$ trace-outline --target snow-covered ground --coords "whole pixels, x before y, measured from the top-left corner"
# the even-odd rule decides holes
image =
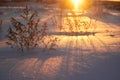
[[[120,80],[120,11],[110,10],[106,10],[104,16],[105,14],[105,16],[101,18],[95,17],[91,14],[90,13],[94,13],[94,9],[88,13],[87,12],[87,17],[91,17],[92,21],[97,20],[95,26],[96,24],[95,36],[90,33],[93,30],[88,30],[88,34],[74,33],[64,31],[60,31],[59,27],[54,26],[54,27],[50,25],[49,28],[51,32],[51,35],[58,37],[60,39],[59,44],[57,50],[53,51],[42,52],[39,48],[32,51],[21,53],[15,49],[10,48],[6,43],[7,39],[5,37],[8,28],[10,24],[10,18],[13,17],[20,19],[19,15],[21,14],[21,10],[26,6],[20,6],[20,5],[24,5],[26,4],[32,7],[32,9],[37,10],[41,19],[41,22],[45,22],[47,21],[49,25],[51,20],[53,16],[57,15],[57,10],[56,5],[52,5],[50,6],[44,7],[38,3],[20,3],[19,6],[13,6],[19,4],[13,3],[15,4],[11,3],[11,6],[3,7],[5,6],[0,7],[0,11],[4,14],[0,15],[0,19],[3,20],[2,29],[1,33],[0,34],[0,80]],[[55,19],[59,21],[60,23],[60,21],[59,17]],[[67,30],[65,25],[64,27],[66,31]]]

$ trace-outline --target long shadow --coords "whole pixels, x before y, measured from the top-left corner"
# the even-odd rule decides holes
[[[100,46],[106,48],[107,52],[110,49],[105,42],[101,39],[97,35],[93,36],[96,39],[94,40],[98,40],[99,44],[95,44],[94,41],[90,36],[91,36],[93,35],[89,33],[89,35],[83,34],[85,35],[78,34],[80,35],[76,36],[76,33],[60,32],[61,33],[54,33],[54,35],[61,35],[70,36],[66,44],[66,48],[63,52],[58,50],[55,54],[49,54],[43,53],[39,51],[37,52],[33,52],[35,51],[26,54],[22,54],[21,57],[19,53],[19,55],[14,51],[10,50],[6,52],[5,50],[6,48],[3,50],[2,49],[2,53],[9,53],[9,56],[5,56],[6,59],[13,59],[17,58],[20,60],[15,62],[17,63],[14,63],[10,62],[11,64],[11,66],[9,66],[9,70],[8,71],[4,71],[3,69],[3,72],[8,72],[10,79],[11,80],[19,80],[23,79],[24,80],[28,79],[35,80],[47,80],[45,79],[51,80],[52,77],[53,79],[54,80],[60,80],[58,79],[65,80],[75,80],[72,78],[75,78],[77,80],[77,78],[82,78],[81,74],[83,70],[87,71],[88,68],[95,65],[96,64],[92,62],[93,60],[100,56],[103,56],[104,58],[106,52],[102,52],[105,54],[101,54],[97,53],[96,46],[97,45],[101,44],[100,43],[104,46]],[[49,59],[52,58],[56,58],[57,57],[63,57],[58,71],[55,71],[54,66],[57,66],[54,63],[54,59],[52,61],[53,63],[49,63]],[[89,50],[87,50],[87,46],[89,41],[90,46],[93,50],[93,52],[90,52],[92,54],[86,54],[86,49],[89,53]],[[47,72],[52,72],[51,73],[58,72],[54,75],[56,76],[47,75]],[[42,70],[42,69],[46,71],[44,74]],[[77,37],[75,38],[71,38],[75,36]],[[2,73],[1,72],[0,77],[2,76]],[[48,61],[47,63],[46,65],[46,61]],[[4,79],[6,78],[2,78],[0,79]],[[87,38],[84,38],[85,36]],[[82,38],[77,38],[80,37]],[[0,55],[2,56],[1,53]],[[11,55],[14,54],[16,55]],[[26,78],[29,77],[31,78]],[[84,37],[82,37],[83,35]],[[88,42],[86,42],[87,40]],[[74,47],[75,45],[75,49]],[[84,47],[85,49],[83,49]],[[55,62],[57,62],[56,60]],[[64,53],[66,54],[63,54]],[[97,55],[98,54],[100,55]],[[4,73],[3,74],[4,76]]]
[[[96,36],[95,35],[96,40],[97,38],[98,40],[102,45],[103,43],[103,47],[107,50],[108,53],[109,51],[112,52],[111,48],[100,38]]]
[[[100,32],[52,32],[48,34],[53,35],[68,36],[85,36],[94,35]]]
[[[119,24],[120,18],[120,10],[119,13],[117,12],[119,15],[114,15],[109,13],[105,13],[106,17],[105,18],[107,19],[101,19],[102,22],[109,23],[119,26],[120,26],[120,22]],[[109,18],[110,16],[111,18],[112,19]]]
[[[120,11],[118,11],[115,13],[119,15],[115,15],[111,13],[109,13],[110,9],[108,12],[104,12],[101,14],[98,13],[97,15],[92,15],[94,16],[86,15],[89,17],[92,19],[93,19],[104,22],[104,23],[118,25],[116,26],[120,26],[120,22],[119,24],[120,18]],[[112,10],[111,11],[112,13]]]
[[[16,78],[20,78],[17,80],[21,80],[21,79],[25,80],[28,78],[24,77],[25,76],[20,74],[24,73],[22,74],[26,73],[27,75],[31,75],[31,76],[27,76],[30,77],[34,77],[35,74],[35,79],[37,80],[37,77],[41,78],[39,79],[43,79],[45,78],[46,80],[46,76],[50,76],[48,75],[43,75],[42,71],[40,70],[43,69],[47,69],[42,67],[44,67],[48,64],[50,63],[48,63],[49,61],[49,59],[53,59],[57,57],[61,57],[65,54],[61,54],[64,53],[60,51],[60,53],[58,49],[57,52],[58,53],[50,53],[52,54],[45,53],[39,50],[38,52],[33,52],[35,51],[30,52],[20,53],[19,52],[9,48],[8,49],[6,48],[1,48],[0,51],[0,69],[1,73],[0,74],[0,79],[5,80],[16,80]],[[53,68],[54,64],[55,66],[54,62],[54,60],[52,64],[50,64]],[[32,71],[33,73],[29,73],[27,72]],[[5,75],[5,77],[1,77],[4,75]],[[14,75],[18,75],[19,76],[14,76]],[[33,72],[36,71],[36,73]],[[19,69],[20,67],[20,71]],[[32,75],[31,74],[33,74],[33,76]],[[46,63],[47,61],[47,64]],[[25,67],[22,67],[23,66]],[[53,72],[54,74],[54,71]],[[39,75],[40,74],[42,75]],[[20,76],[22,77],[19,77]]]

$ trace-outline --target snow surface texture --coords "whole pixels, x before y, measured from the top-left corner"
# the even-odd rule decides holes
[[[107,10],[105,14],[105,17],[101,18],[98,18],[96,24],[95,24],[97,27],[95,31],[95,35],[87,34],[89,35],[83,34],[81,34],[77,33],[77,36],[68,32],[60,31],[58,27],[51,26],[50,21],[51,17],[58,13],[53,10],[57,10],[57,8],[53,5],[49,7],[53,7],[52,9],[48,7],[44,8],[43,6],[38,3],[21,3],[22,5],[26,4],[32,7],[32,9],[37,10],[38,10],[39,16],[41,18],[41,22],[49,22],[49,24],[49,32],[50,30],[52,35],[57,37],[60,39],[59,46],[56,51],[50,51],[48,55],[47,51],[46,53],[42,52],[39,48],[29,52],[21,53],[20,53],[14,49],[10,48],[6,43],[7,39],[5,38],[6,32],[10,24],[10,19],[11,17],[15,17],[20,20],[18,16],[21,14],[21,10],[25,7],[24,6],[18,7],[12,6],[15,5],[19,5],[16,3],[9,4],[13,7],[7,6],[9,7],[0,7],[0,12],[4,13],[0,15],[0,19],[3,20],[2,29],[1,33],[0,34],[0,80],[120,80],[120,28],[120,11]],[[86,14],[93,19],[93,22],[97,17],[92,16],[92,14]],[[94,9],[92,12],[92,9],[90,12],[94,13]]]

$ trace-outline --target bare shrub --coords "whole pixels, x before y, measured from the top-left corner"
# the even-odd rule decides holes
[[[40,32],[39,41],[38,42],[39,46],[40,46],[44,49],[41,51],[52,50],[56,50],[57,46],[58,48],[58,43],[59,39],[56,37],[51,35],[47,32],[48,28],[48,27],[47,23],[44,23],[41,28]]]
[[[43,46],[44,50],[53,48],[54,47],[53,43],[55,43],[56,44],[54,40],[57,40],[55,39],[57,38],[53,39],[49,34],[48,36],[47,29],[48,25],[45,23],[40,26],[39,27],[40,19],[35,17],[37,17],[37,12],[29,12],[31,11],[29,7],[28,9],[27,5],[26,7],[23,11],[23,13],[20,17],[22,18],[22,21],[18,21],[18,20],[12,17],[11,20],[11,26],[9,27],[7,37],[9,41],[6,43],[9,45],[13,48],[17,47],[20,51],[28,50],[33,49],[39,45],[46,46],[46,41],[47,37],[49,39],[47,40],[49,43],[49,44],[47,43],[50,47],[48,48],[49,47],[44,47]]]
[[[9,42],[6,43],[12,47],[18,47],[22,52],[24,48],[28,49],[33,48],[37,46],[37,42],[39,39],[39,34],[38,25],[40,21],[40,19],[35,19],[35,18],[37,15],[37,13],[35,12],[30,15],[29,16],[30,12],[30,9],[26,6],[27,7],[23,10],[23,14],[20,16],[24,22],[20,21],[19,21],[16,19],[12,17],[11,20],[11,25],[8,30],[7,38],[9,39]]]
[[[72,12],[74,11],[70,12],[70,14],[68,15],[65,16],[67,17],[63,17],[63,21],[62,25],[65,26],[66,26],[66,30],[69,32],[70,31],[71,32],[75,32],[84,33],[88,32],[89,29],[93,29],[90,27],[95,25],[92,25],[92,19],[86,16],[85,16],[84,12],[79,13],[81,14],[76,14],[76,12]],[[63,28],[62,27],[62,29],[63,29]]]

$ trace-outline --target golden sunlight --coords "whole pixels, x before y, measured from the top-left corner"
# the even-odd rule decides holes
[[[74,9],[77,10],[82,9],[86,9],[90,8],[91,2],[91,0],[72,0],[74,5]]]
[[[74,0],[74,6],[75,10],[78,10],[79,8],[79,2],[83,0]]]
[[[65,9],[73,9],[78,11],[80,9],[84,10],[90,8],[90,6],[92,2],[91,0],[61,0],[60,3],[60,8]]]

